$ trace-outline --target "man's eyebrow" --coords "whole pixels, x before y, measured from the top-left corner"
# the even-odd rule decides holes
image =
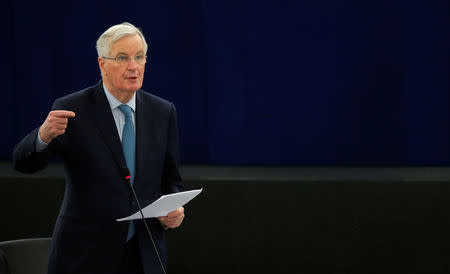
[[[128,54],[123,52],[119,52],[115,55],[117,56],[120,55],[124,55],[128,56]],[[144,54],[144,51],[142,50],[138,52],[137,51],[136,55]]]

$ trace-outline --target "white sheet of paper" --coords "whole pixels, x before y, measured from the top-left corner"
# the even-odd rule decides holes
[[[203,189],[196,189],[198,190],[193,190],[175,193],[161,196],[161,197],[151,204],[142,209],[145,218],[148,218],[164,216],[173,211],[186,204],[200,193]],[[124,221],[137,219],[141,219],[141,215],[139,211],[129,216],[116,220],[119,221]]]

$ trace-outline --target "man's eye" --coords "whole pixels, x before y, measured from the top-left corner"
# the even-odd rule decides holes
[[[129,58],[125,56],[118,56],[117,59],[118,61],[122,62],[127,60]]]
[[[137,55],[136,57],[135,55],[135,60],[138,61],[142,60],[144,57],[141,55]]]

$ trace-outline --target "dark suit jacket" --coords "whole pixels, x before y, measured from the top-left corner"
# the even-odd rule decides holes
[[[46,167],[49,155],[56,154],[62,157],[64,163],[66,184],[65,195],[54,230],[49,268],[50,274],[81,273],[115,273],[127,237],[128,222],[115,222],[117,218],[126,216],[138,210],[129,187],[124,181],[121,169],[126,166],[121,144],[111,111],[101,81],[94,86],[56,100],[52,108],[75,111],[76,117],[70,118],[66,133],[52,140],[45,152],[36,152],[35,145],[38,129],[31,132],[15,147],[13,155],[14,166],[17,170],[28,173],[36,172]],[[136,95],[136,170],[134,186],[142,206],[146,206],[163,194],[177,192],[183,188],[178,168],[178,135],[176,111],[173,104],[139,89]],[[144,227],[142,221],[136,221],[136,228],[145,274],[161,273],[160,265]],[[157,219],[147,219],[156,245],[165,264],[167,259],[164,230]]]

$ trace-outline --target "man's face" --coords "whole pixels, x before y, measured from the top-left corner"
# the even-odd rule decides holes
[[[145,68],[145,64],[138,64],[134,59],[135,56],[145,56],[143,43],[139,35],[128,35],[116,41],[112,46],[108,57],[113,57],[123,56],[131,58],[130,62],[119,63],[114,60],[106,59],[99,57],[98,60],[105,85],[114,96],[118,98],[132,94],[142,87]]]

